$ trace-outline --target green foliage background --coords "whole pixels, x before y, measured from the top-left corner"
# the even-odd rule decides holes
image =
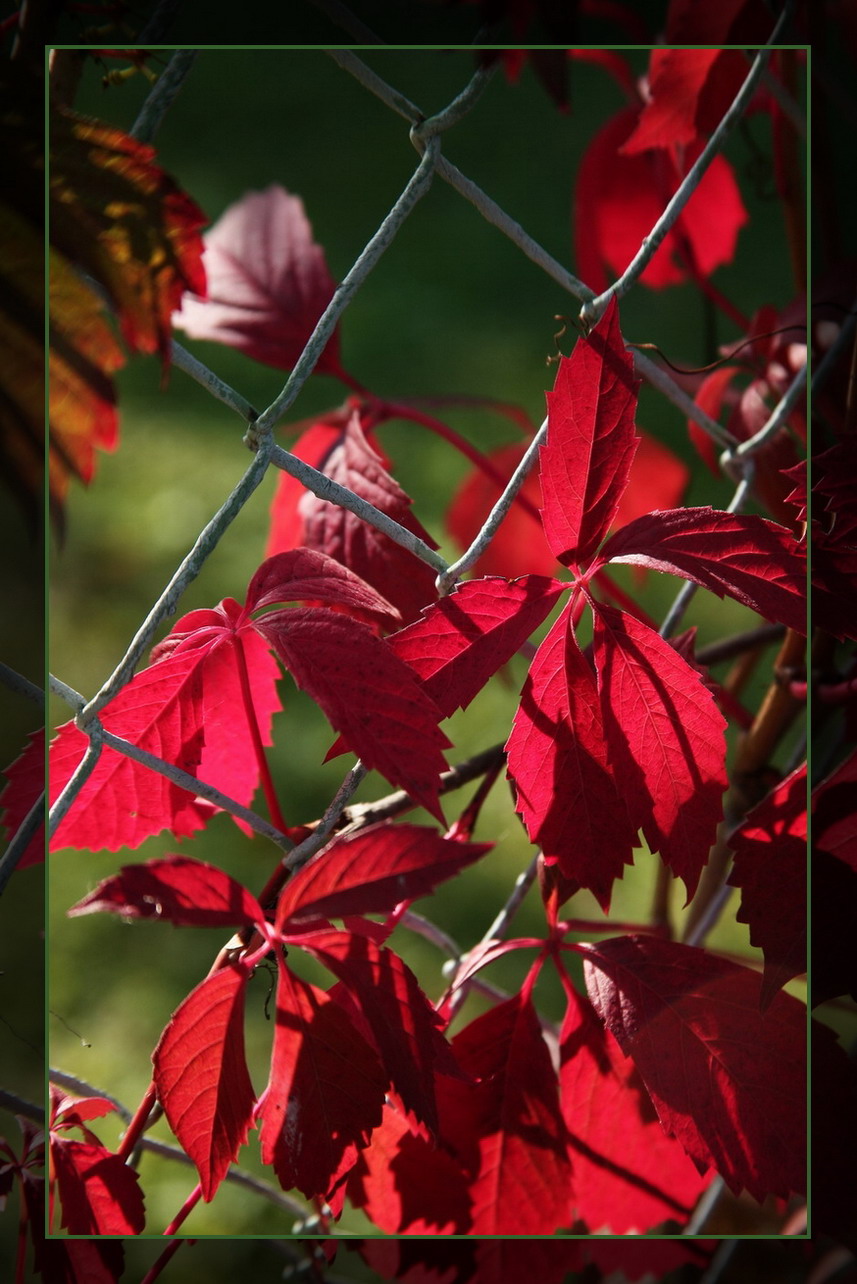
[[[318,50],[204,50],[156,139],[159,161],[199,203],[212,221],[247,191],[277,182],[302,198],[335,280],[343,277],[402,189],[418,161],[405,124]],[[134,358],[120,375],[121,445],[102,460],[93,485],[70,496],[67,545],[51,557],[51,668],[89,698],[117,664],[142,619],[179,562],[249,463],[240,420],[177,369],[163,392],[156,360]],[[576,304],[439,178],[350,306],[342,322],[343,365],[380,396],[481,395],[517,403],[540,423],[558,312],[575,312]],[[68,920],[64,911],[120,865],[178,849],[175,839],[162,835],[133,853],[61,851],[51,863],[49,932],[51,1061],[135,1107],[150,1080],[150,1053],[173,1009],[205,974],[225,935],[153,923],[126,925],[108,915]],[[444,138],[444,152],[562,262],[571,263],[571,190],[583,151],[597,128],[623,104],[619,91],[598,68],[574,64],[571,113],[560,114],[528,69],[514,87],[498,72],[474,112]],[[764,302],[783,306],[791,296],[787,249],[777,204],[751,177],[758,150],[769,159],[769,121],[751,118],[729,148],[751,217],[734,264],[718,272],[715,283],[749,314]],[[482,935],[532,854],[502,781],[493,790],[476,837],[498,844],[489,859],[439,891],[428,909],[466,948]],[[319,711],[285,679],[271,762],[289,823],[311,821],[327,806],[350,760],[321,764],[332,737]],[[621,306],[626,340],[657,343],[677,365],[694,367],[716,359],[717,344],[740,337],[687,286],[657,292],[638,286]],[[443,512],[469,465],[440,441],[410,423],[392,423],[379,433],[419,517],[451,558]],[[275,478],[271,475],[228,532],[181,604],[180,613],[242,595],[262,557]],[[371,66],[430,115],[455,97],[470,77],[474,58],[469,50],[372,50],[364,55]],[[518,660],[449,725],[451,763],[507,736],[526,665]],[[733,488],[702,469],[688,443],[682,416],[658,394],[643,386],[638,422],[694,468],[687,503],[725,504]],[[212,1205],[197,1209],[187,1226],[190,1234],[284,1235],[291,1227],[272,1206],[225,1186]],[[204,834],[181,845],[187,853],[219,864],[257,890],[267,877],[271,857],[261,839],[245,840],[226,816],[217,816]],[[223,347],[186,342],[202,359],[260,410],[274,398],[285,377]],[[141,1170],[153,1233],[174,1215],[195,1182],[190,1169],[145,1158]],[[76,106],[128,129],[148,89],[141,76],[106,91],[91,63]],[[744,609],[699,593],[687,615],[703,644],[752,623]],[[614,896],[614,917],[639,920],[647,915],[656,861],[642,852]],[[261,972],[250,989],[248,1043],[253,1082],[261,1091],[272,1029],[263,1012],[268,980]],[[455,409],[447,419],[486,450],[515,438],[509,422],[486,411]],[[431,996],[442,992],[441,959],[431,945],[400,933],[399,944]],[[292,410],[293,423],[341,403],[345,392],[330,377],[313,376]],[[641,591],[649,613],[661,619],[680,585],[651,575]],[[538,933],[544,925],[538,895],[533,891],[513,926],[517,934]],[[711,942],[738,953],[749,949],[746,934],[728,915]],[[490,979],[513,988],[528,960],[516,957],[494,967]],[[566,907],[567,916],[600,917],[593,899],[585,892]],[[559,1016],[559,994],[547,979],[540,1000],[548,1015]],[[389,792],[384,781],[370,776],[358,798]],[[341,1229],[363,1233],[365,1221],[346,1212]],[[99,1120],[98,1134],[113,1145],[119,1128]],[[239,1161],[259,1173],[253,1139]],[[648,56],[638,50],[627,55],[641,74]],[[449,799],[450,819],[473,791]],[[69,717],[57,703],[55,723]]]

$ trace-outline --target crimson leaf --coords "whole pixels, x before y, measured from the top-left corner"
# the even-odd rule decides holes
[[[366,625],[335,612],[300,608],[275,612],[253,622],[256,629],[276,651],[300,688],[308,692],[352,751],[370,768],[377,768],[391,783],[402,786],[414,799],[443,821],[438,800],[439,776],[445,765],[441,750],[449,743],[437,725],[440,713],[406,665]]]
[[[530,669],[507,745],[508,769],[516,790],[516,807],[523,818],[530,839],[541,846],[547,864],[557,864],[566,878],[591,889],[606,912],[614,879],[622,875],[625,863],[630,863],[638,835],[629,818],[625,800],[608,765],[594,673],[578,648],[567,610],[556,621],[540,647]]]
[[[286,602],[313,600],[327,605],[345,607],[370,620],[377,621],[389,628],[401,620],[398,610],[352,570],[324,552],[309,548],[299,548],[277,554],[266,559],[253,576],[248,587],[244,611],[248,614],[254,611]]]
[[[264,911],[251,893],[222,870],[207,863],[178,855],[172,855],[162,859],[153,859],[143,864],[123,866],[118,874],[104,880],[91,892],[66,912],[70,917],[101,911],[110,911],[128,918],[159,918],[177,924],[211,927],[218,926],[240,926],[264,921]]]
[[[750,924],[750,941],[765,954],[765,972],[760,999],[764,1011],[778,990],[793,977],[806,971],[807,927],[807,771],[804,765],[794,771],[752,810],[728,840],[735,853],[733,870],[727,882],[742,889],[741,906],[736,920]]]
[[[51,1165],[57,1181],[62,1207],[62,1226],[73,1235],[137,1235],[143,1230],[145,1220],[143,1194],[139,1185],[139,1175],[118,1156],[100,1145],[53,1136],[51,1140]]]
[[[450,716],[458,707],[465,708],[494,673],[513,656],[546,617],[568,585],[556,580],[531,574],[511,582],[495,577],[463,582],[453,592],[425,610],[421,618],[389,639],[389,646],[419,677],[425,690],[445,716]]]
[[[490,844],[464,843],[444,838],[432,829],[411,824],[396,825],[382,821],[352,834],[335,839],[316,859],[295,874],[283,890],[278,907],[277,922],[280,927],[292,918],[333,917],[374,912],[388,913],[401,901],[427,895],[440,882],[455,875],[465,866],[477,860],[492,848]]]
[[[700,1168],[714,1166],[734,1193],[746,1188],[759,1202],[771,1194],[785,1196],[805,1190],[806,1009],[792,997],[779,992],[763,1015],[759,1012],[760,977],[753,971],[685,945],[652,937],[627,936],[581,947],[588,993],[604,1024],[639,1070],[665,1131],[677,1138]]]
[[[442,1077],[438,1086],[442,1138],[469,1176],[469,1189],[473,1204],[471,1235],[483,1236],[514,1234],[550,1235],[570,1221],[570,1165],[567,1153],[565,1128],[559,1106],[557,1080],[537,1015],[528,996],[522,993],[500,1004],[475,1019],[453,1039],[453,1047],[462,1068],[481,1082],[470,1084]]]
[[[540,450],[540,477],[543,499],[542,517],[546,537],[555,556],[566,566],[588,562],[612,524],[622,494],[626,486],[637,445],[634,422],[639,382],[633,376],[633,358],[626,352],[619,326],[617,303],[613,297],[600,321],[586,338],[579,339],[570,358],[561,358],[553,391],[547,394],[548,428],[546,441]]]
[[[648,843],[686,884],[689,900],[693,896],[722,814],[722,796],[726,786],[724,720],[702,679],[658,633],[628,614],[593,601],[594,621],[593,645],[608,753],[615,778],[621,782],[633,821],[641,827]]]
[[[683,576],[711,590],[722,598],[726,593],[772,621],[782,623],[802,634],[806,634],[806,574],[802,548],[787,529],[758,516],[725,513],[707,506],[654,512],[637,519],[613,534],[600,551],[599,560],[630,563]]]
[[[256,1099],[247,1069],[244,1051],[243,1014],[248,972],[230,964],[205,979],[185,999],[170,1019],[152,1055],[158,1096],[174,1134],[197,1167],[204,1200],[210,1201],[242,1144],[246,1142]]]
[[[356,1159],[357,1148],[365,1145],[371,1130],[380,1123],[386,1078],[374,1050],[356,1030],[345,1011],[324,992],[292,975],[281,961],[279,975],[274,1043],[269,1082],[256,1112],[262,1128],[262,1163],[272,1164],[285,1191],[297,1187],[309,1198],[326,1195],[334,1175]]]

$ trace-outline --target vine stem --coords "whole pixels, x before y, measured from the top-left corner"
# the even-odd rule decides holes
[[[157,1099],[157,1089],[154,1079],[150,1084],[121,1139],[117,1152],[118,1156],[126,1161],[133,1151],[144,1130],[149,1117]]]
[[[154,1284],[170,1261],[184,1244],[192,1245],[194,1241],[181,1239],[176,1239],[164,1249],[142,1280],[142,1284]]]
[[[202,1198],[202,1191],[201,1184],[197,1183],[172,1221],[163,1232],[163,1236],[174,1236],[178,1230]]]

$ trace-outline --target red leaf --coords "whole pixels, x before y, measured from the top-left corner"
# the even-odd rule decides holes
[[[176,924],[208,927],[223,926],[241,926],[264,921],[264,912],[255,898],[241,885],[220,869],[207,863],[178,855],[172,855],[162,859],[153,859],[143,864],[123,866],[118,874],[104,880],[90,893],[66,912],[70,917],[101,911],[110,911],[128,918],[159,918]]]
[[[272,524],[267,550],[269,554],[299,543],[326,553],[367,581],[397,607],[406,622],[415,619],[421,609],[436,598],[434,571],[408,551],[345,508],[318,498],[286,474],[281,473],[272,509]],[[388,472],[388,462],[365,435],[357,409],[338,427],[324,423],[312,426],[299,440],[291,451],[395,520],[435,549],[438,545],[411,512],[412,501]]]
[[[353,1026],[347,1014],[324,992],[292,975],[282,963],[279,970],[276,1023],[270,1078],[256,1114],[262,1129],[262,1163],[272,1164],[285,1191],[297,1187],[309,1198],[326,1195],[333,1176],[342,1170],[350,1157],[353,1164],[358,1148],[366,1144],[370,1131],[380,1123],[386,1079],[374,1051]]]
[[[621,149],[623,154],[630,155],[654,147],[673,149],[692,143],[699,136],[713,132],[740,88],[749,70],[748,58],[739,50],[714,49],[653,49],[650,55],[648,80],[650,96],[632,133]]]
[[[729,844],[735,853],[734,864],[728,883],[742,889],[741,904],[736,920],[749,924],[751,943],[765,953],[765,972],[760,998],[763,1011],[768,1007],[775,994],[787,981],[807,970],[807,781],[805,765],[794,771],[751,811],[744,821],[729,837]]]
[[[293,919],[343,917],[347,915],[390,912],[402,901],[428,895],[437,884],[453,876],[491,850],[491,844],[464,843],[445,838],[432,829],[411,824],[398,824],[382,821],[351,834],[335,839],[318,857],[296,873],[285,887],[278,904],[277,925],[280,930]]]
[[[634,564],[686,577],[722,597],[727,594],[772,621],[783,623],[801,634],[806,634],[806,573],[802,548],[789,530],[758,516],[725,513],[706,506],[649,513],[613,534],[602,548],[599,556],[609,561]]]
[[[29,734],[29,742],[23,752],[2,772],[8,781],[0,794],[0,807],[2,811],[2,823],[9,839],[13,837],[45,788],[45,737],[44,728]],[[44,862],[45,857],[45,829],[41,824],[28,844],[17,865],[17,869]]]
[[[41,1271],[42,1278],[56,1284],[80,1284],[84,1281],[88,1284],[117,1284],[123,1274],[125,1262],[123,1241],[117,1240],[69,1239],[63,1240],[54,1239],[43,1241],[37,1252],[34,1251],[36,1269]],[[30,1217],[32,1225],[38,1224],[31,1210]]]
[[[857,874],[857,813],[854,787],[857,782],[857,751],[853,751],[835,770],[813,790],[813,840],[816,846],[829,853]]]
[[[594,621],[593,647],[609,758],[615,779],[619,781],[633,821],[640,826],[649,845],[684,880],[691,899],[709,853],[722,812],[722,795],[726,788],[724,729],[726,724],[702,679],[657,632],[627,614],[593,601]]]
[[[559,1105],[557,1079],[537,1015],[528,997],[521,993],[481,1015],[456,1036],[452,1045],[463,1070],[482,1081],[472,1085],[443,1077],[438,1083],[442,1138],[469,1175],[473,1209],[471,1234],[482,1236],[514,1234],[550,1235],[570,1222],[570,1166],[566,1151],[566,1136]]]
[[[679,505],[690,478],[690,470],[674,453],[654,437],[638,429],[638,447],[631,467],[628,483],[620,498],[613,526],[619,528],[653,510],[673,507]]]
[[[604,1024],[639,1070],[665,1131],[677,1138],[700,1167],[714,1166],[735,1194],[744,1187],[760,1202],[770,1194],[785,1196],[805,1190],[806,1009],[785,993],[777,994],[764,1016],[759,1012],[760,977],[754,972],[685,945],[655,938],[626,936],[583,947],[587,990]]]
[[[531,841],[541,846],[547,864],[558,864],[565,878],[590,889],[607,912],[614,879],[622,876],[625,864],[631,864],[638,834],[609,767],[594,675],[589,663],[580,653],[567,610],[556,621],[538,651],[529,672],[506,748],[509,772],[516,789],[516,810],[521,814]]]
[[[391,1082],[406,1109],[433,1132],[437,1133],[434,1074],[436,1069],[446,1072],[449,1049],[441,1033],[442,1021],[422,991],[414,974],[396,954],[365,936],[350,932],[328,931],[299,936],[296,942],[320,961],[342,981],[367,1024]]]
[[[392,784],[402,786],[413,798],[443,822],[438,800],[439,774],[446,767],[441,751],[449,743],[437,725],[441,713],[420,687],[408,667],[366,625],[334,612],[314,609],[288,609],[254,621],[254,627],[276,651],[298,685],[320,706],[329,721],[368,768],[377,768]]]
[[[385,1104],[381,1125],[373,1131],[369,1146],[361,1152],[348,1181],[348,1198],[354,1206],[363,1210],[379,1229],[390,1235],[451,1235],[468,1234],[470,1201],[463,1172],[450,1155],[412,1132],[403,1116]]]
[[[663,1131],[633,1062],[623,1055],[612,1035],[601,1024],[588,1000],[571,992],[560,1036],[560,1086],[563,1115],[569,1132],[576,1214],[591,1233],[641,1234],[670,1219],[684,1226],[709,1178],[701,1176],[681,1145]]]
[[[78,1126],[83,1127],[86,1120],[101,1117],[116,1110],[116,1104],[107,1098],[96,1096],[80,1098],[70,1094],[62,1093],[51,1084],[51,1131]]]
[[[172,323],[193,338],[225,343],[268,365],[281,369],[292,369],[335,290],[321,249],[314,241],[302,201],[274,183],[261,192],[250,192],[230,206],[205,236],[204,264],[207,280],[207,296],[204,300],[187,292]],[[335,330],[315,368],[334,375],[339,371],[338,334]]]
[[[535,572],[549,577],[555,569],[555,560],[546,543],[538,517],[538,510],[541,506],[541,492],[537,468],[531,468],[518,495],[529,503],[529,511],[518,501],[513,503],[491,543],[474,565],[474,570],[484,575],[497,575],[512,578]],[[447,512],[446,523],[449,533],[463,551],[470,546],[501,493],[501,488],[481,470],[475,469],[458,488]],[[525,442],[506,445],[488,455],[489,460],[507,480],[511,478],[529,444]]]
[[[682,177],[668,154],[660,149],[633,156],[622,155],[620,150],[638,121],[637,108],[625,108],[596,133],[582,161],[575,184],[573,225],[576,272],[594,290],[600,292],[610,284],[605,267],[615,276],[622,273],[635,256],[679,185]],[[684,239],[689,244],[700,272],[708,276],[718,267],[733,260],[739,230],[748,219],[731,166],[722,156],[716,156],[701,180],[698,188],[644,271],[640,280],[655,289],[683,281],[688,277],[679,252]],[[700,143],[685,149],[685,172],[697,158]]]
[[[639,382],[633,375],[633,359],[626,351],[619,327],[618,308],[614,298],[588,337],[578,341],[570,359],[561,359],[553,391],[547,394],[548,430],[545,444],[540,448],[540,477],[543,499],[542,517],[547,540],[556,558],[567,566],[587,563],[613,523],[621,495],[626,486],[637,445],[634,422]]]
[[[248,977],[247,970],[230,964],[205,979],[185,999],[170,1019],[152,1055],[158,1096],[172,1130],[198,1170],[204,1200],[210,1201],[241,1146],[246,1142],[256,1099],[245,1060],[243,1023],[245,994]]]
[[[276,554],[265,560],[255,573],[248,587],[244,612],[248,614],[260,609],[288,602],[312,600],[336,607],[344,607],[361,618],[380,623],[388,628],[396,626],[402,620],[399,611],[355,572],[326,553],[312,548],[300,548]]]
[[[51,1141],[51,1162],[58,1186],[62,1208],[61,1225],[72,1235],[137,1235],[143,1230],[145,1222],[143,1194],[139,1185],[139,1175],[118,1156],[100,1145],[53,1137]]]
[[[421,618],[388,639],[390,647],[417,675],[427,693],[447,718],[459,707],[465,708],[494,673],[511,659],[532,633],[544,620],[568,586],[560,581],[540,576],[526,576],[510,583],[497,577],[463,582],[453,592],[425,610]]]

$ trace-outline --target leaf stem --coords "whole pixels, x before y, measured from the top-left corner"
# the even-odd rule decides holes
[[[199,1202],[202,1196],[202,1187],[198,1182],[174,1218],[163,1232],[164,1236],[174,1236],[181,1226]]]
[[[169,1262],[184,1244],[193,1242],[182,1239],[177,1239],[167,1246],[161,1253],[143,1279],[141,1284],[152,1284],[161,1274]]]
[[[152,1080],[120,1141],[117,1153],[123,1160],[127,1160],[144,1130],[157,1100],[157,1089],[154,1080]]]

